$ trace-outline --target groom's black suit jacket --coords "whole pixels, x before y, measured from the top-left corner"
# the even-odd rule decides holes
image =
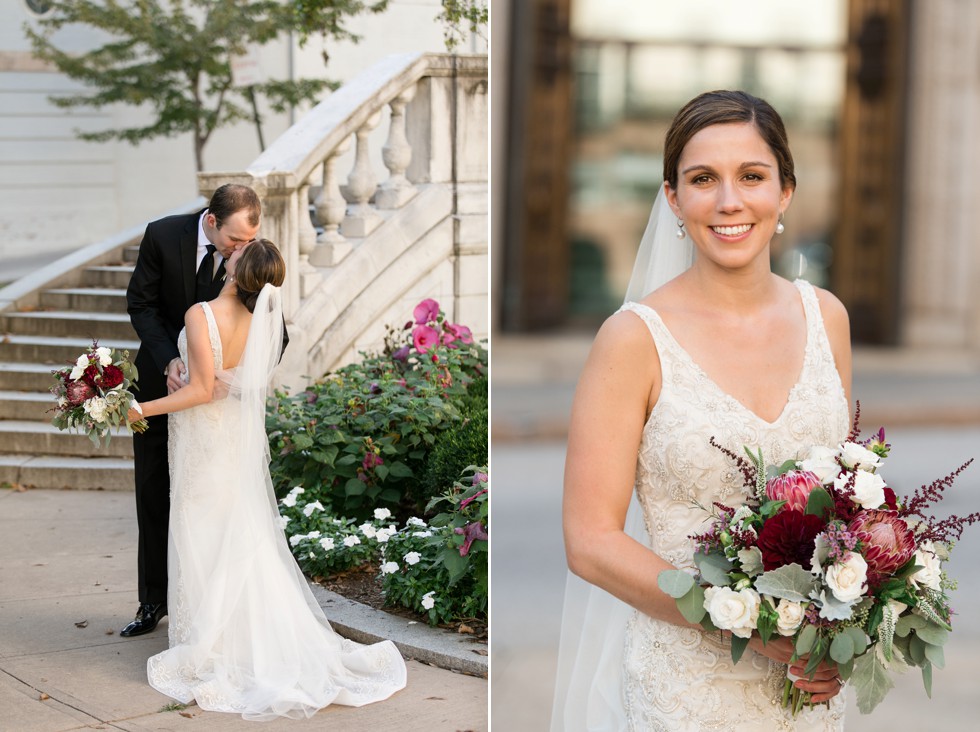
[[[140,402],[167,396],[165,368],[173,358],[178,357],[177,337],[184,324],[185,313],[197,300],[195,294],[199,219],[204,210],[196,213],[166,217],[148,224],[140,248],[138,260],[127,291],[128,312],[141,343],[135,362],[139,374],[137,398]],[[220,292],[223,283],[220,279],[212,284],[211,291],[202,299],[211,300]]]

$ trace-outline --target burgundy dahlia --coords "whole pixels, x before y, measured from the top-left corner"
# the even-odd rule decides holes
[[[867,510],[860,513],[850,522],[848,529],[859,537],[862,547],[861,552],[868,565],[868,583],[873,587],[885,580],[912,557],[916,549],[914,534],[896,512],[884,510]]]
[[[825,526],[825,522],[816,516],[793,510],[783,510],[766,521],[758,537],[757,545],[762,553],[764,570],[768,571],[794,562],[805,568],[809,568],[813,554],[815,538]]]
[[[104,390],[111,389],[123,383],[123,371],[118,367],[114,365],[103,366],[102,376],[99,382],[99,386]]]
[[[783,474],[769,480],[766,485],[766,492],[768,499],[776,501],[786,501],[783,509],[797,511],[801,513],[805,512],[810,492],[816,487],[821,485],[819,478],[813,473],[809,471],[790,470]]]

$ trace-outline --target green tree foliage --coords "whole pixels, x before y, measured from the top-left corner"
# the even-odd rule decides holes
[[[134,144],[156,137],[192,132],[197,170],[203,169],[203,150],[215,129],[252,117],[249,94],[264,96],[274,111],[281,112],[303,101],[310,101],[335,84],[323,79],[272,80],[247,88],[234,86],[231,69],[232,60],[293,30],[300,33],[319,32],[326,38],[357,40],[344,24],[349,18],[365,12],[381,12],[389,1],[362,2],[358,0],[248,0],[53,0],[51,11],[36,20],[37,28],[24,26],[35,54],[89,89],[81,93],[51,98],[61,108],[88,106],[99,108],[115,104],[145,106],[154,112],[147,125],[78,134],[79,138],[94,141],[123,140]],[[88,51],[73,53],[59,47],[58,30],[80,26],[89,28],[98,39]]]

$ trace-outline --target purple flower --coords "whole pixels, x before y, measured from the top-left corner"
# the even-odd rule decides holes
[[[476,485],[480,483],[486,483],[489,479],[488,474],[483,472],[476,472],[472,478],[472,485]]]
[[[382,390],[377,382],[371,382],[369,389],[370,394],[379,394]]]
[[[454,533],[465,536],[464,544],[459,547],[460,556],[467,556],[471,546],[475,540],[488,540],[488,535],[480,521],[474,521],[462,527],[458,527],[454,529]]]
[[[375,466],[384,464],[383,458],[373,452],[367,452],[362,461],[362,466],[365,471],[371,471]]]
[[[391,355],[394,360],[403,361],[401,362],[407,361],[410,351],[410,347],[406,345],[399,348]]]
[[[423,325],[436,320],[439,314],[439,303],[430,298],[427,298],[419,303],[415,308],[413,312],[416,324]]]

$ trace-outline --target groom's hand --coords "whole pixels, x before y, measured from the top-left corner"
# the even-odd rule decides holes
[[[186,385],[184,378],[186,372],[186,368],[182,361],[179,357],[171,360],[166,370],[168,394],[172,393]]]

